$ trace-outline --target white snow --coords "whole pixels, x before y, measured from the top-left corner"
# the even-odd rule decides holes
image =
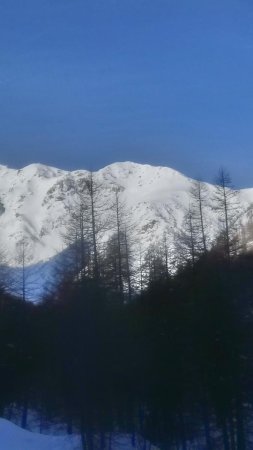
[[[3,450],[82,450],[81,437],[78,435],[48,435],[31,432],[21,428],[7,420],[0,418],[0,449]],[[135,450],[143,447],[144,440],[140,436],[136,436],[136,445],[134,448],[131,443],[131,436],[126,434],[113,433],[109,438],[109,432],[106,437],[106,442],[110,440],[112,450]],[[145,447],[151,450],[159,450],[158,448],[150,444]]]
[[[79,436],[68,435],[58,436],[45,435],[37,433],[33,433],[29,431],[23,429],[4,419],[0,419],[0,449],[3,450],[77,450],[81,449],[80,440]]]
[[[84,169],[70,172],[40,164],[32,164],[19,170],[12,169],[0,165],[0,201],[4,206],[4,212],[0,209],[0,252],[4,252],[7,264],[14,266],[18,266],[18,243],[24,238],[26,247],[26,266],[47,261],[65,249],[64,237],[68,217],[67,210],[69,204],[74,203],[75,191],[74,184],[88,173]],[[117,186],[121,187],[121,199],[127,212],[127,222],[133,225],[132,237],[137,243],[141,240],[142,249],[161,238],[165,232],[171,234],[180,227],[184,211],[189,204],[189,192],[192,180],[171,168],[163,167],[157,167],[129,162],[118,162],[110,165],[94,173],[94,180],[99,182],[103,187],[102,195],[107,205],[113,204],[115,197],[114,191]],[[246,208],[253,204],[253,189],[245,189],[240,192],[242,206]],[[210,226],[210,236],[217,225],[217,218],[213,210],[209,210],[207,219]],[[103,217],[111,213],[104,207]],[[211,196],[213,186],[207,184]]]

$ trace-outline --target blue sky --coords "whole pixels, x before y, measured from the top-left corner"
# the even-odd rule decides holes
[[[159,165],[168,165],[191,176],[199,176],[212,181],[220,165],[227,166],[236,186],[253,186],[253,4],[247,0],[105,0],[0,0],[0,163],[18,168],[32,162],[40,162],[68,169],[83,168],[96,169],[115,161],[130,160]]]

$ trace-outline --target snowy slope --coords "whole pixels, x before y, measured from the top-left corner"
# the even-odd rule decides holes
[[[20,241],[25,238],[26,246],[26,264],[34,264],[46,261],[65,249],[64,234],[66,230],[69,205],[74,202],[76,183],[88,174],[84,170],[69,172],[38,164],[32,164],[20,170],[11,169],[0,165],[0,250],[4,252],[8,265],[17,266],[20,262]],[[136,240],[141,241],[144,248],[151,242],[162,237],[164,231],[175,230],[180,227],[184,211],[189,203],[189,191],[192,181],[178,172],[166,167],[156,167],[128,162],[112,164],[94,173],[94,178],[103,188],[102,193],[105,203],[112,204],[115,195],[114,191],[115,187],[121,187],[121,199],[128,213],[128,222],[132,222]],[[253,189],[247,189],[240,192],[242,204],[247,207],[253,203]],[[216,218],[214,212],[210,211],[208,220],[211,227],[216,228]],[[208,185],[211,194],[214,186]],[[105,210],[102,215],[110,214]]]
[[[0,419],[0,449],[3,450],[77,450],[81,449],[81,444],[79,436],[57,436],[45,435],[37,433],[32,433],[28,431],[22,429],[10,422],[4,419]]]
[[[78,435],[46,435],[27,431],[4,419],[0,419],[0,449],[3,450],[81,450],[83,447],[81,441],[81,437]],[[135,450],[131,443],[131,435],[113,433],[109,440],[105,436],[107,445],[106,448],[110,448],[113,450]],[[159,450],[158,448],[146,442],[147,447],[151,450]],[[143,445],[137,446],[140,448],[144,448],[144,444],[143,439],[137,437]],[[110,446],[108,445],[110,440]]]

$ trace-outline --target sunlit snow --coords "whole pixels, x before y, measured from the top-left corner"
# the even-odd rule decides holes
[[[5,263],[13,267],[20,266],[19,243],[25,240],[25,262],[27,266],[41,264],[41,269],[38,278],[46,279],[43,270],[48,274],[48,268],[44,269],[44,263],[63,251],[67,245],[64,239],[68,220],[68,209],[70,205],[75,203],[75,183],[87,175],[87,171],[81,170],[70,172],[38,164],[32,164],[19,170],[11,169],[0,165],[0,250]],[[133,225],[131,235],[137,246],[140,242],[144,250],[150,243],[159,240],[165,234],[173,236],[174,231],[180,227],[185,209],[189,206],[189,191],[191,187],[192,180],[172,169],[165,167],[156,167],[129,162],[112,164],[94,173],[94,178],[102,187],[101,195],[106,206],[101,212],[101,217],[106,220],[111,211],[110,206],[114,203],[115,193],[115,187],[121,187],[121,200],[127,213],[126,223]],[[240,192],[241,203],[244,209],[253,203],[253,189],[245,189]],[[217,218],[211,208],[208,212],[209,233],[212,234],[217,225]],[[213,189],[213,185],[207,185],[211,196]],[[111,231],[105,231],[105,236]]]

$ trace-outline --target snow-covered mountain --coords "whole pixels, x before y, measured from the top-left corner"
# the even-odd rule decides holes
[[[71,172],[39,164],[33,164],[18,170],[11,169],[5,166],[0,166],[0,248],[4,253],[8,264],[12,266],[18,265],[20,242],[25,239],[26,245],[26,264],[35,264],[46,261],[61,252],[66,246],[64,239],[68,218],[68,208],[74,201],[76,184],[89,173],[83,169]],[[112,204],[115,194],[115,187],[120,187],[121,199],[128,213],[128,221],[132,222],[135,236],[145,246],[162,236],[165,230],[180,228],[184,211],[189,203],[189,192],[192,180],[172,169],[165,167],[156,167],[128,162],[112,164],[94,173],[94,179],[103,187],[102,194],[105,203]],[[253,189],[240,190],[241,202],[245,208],[253,203]],[[216,216],[210,209],[208,219],[211,229],[216,227]],[[213,185],[207,185],[211,196]],[[101,214],[108,214],[106,207]]]

